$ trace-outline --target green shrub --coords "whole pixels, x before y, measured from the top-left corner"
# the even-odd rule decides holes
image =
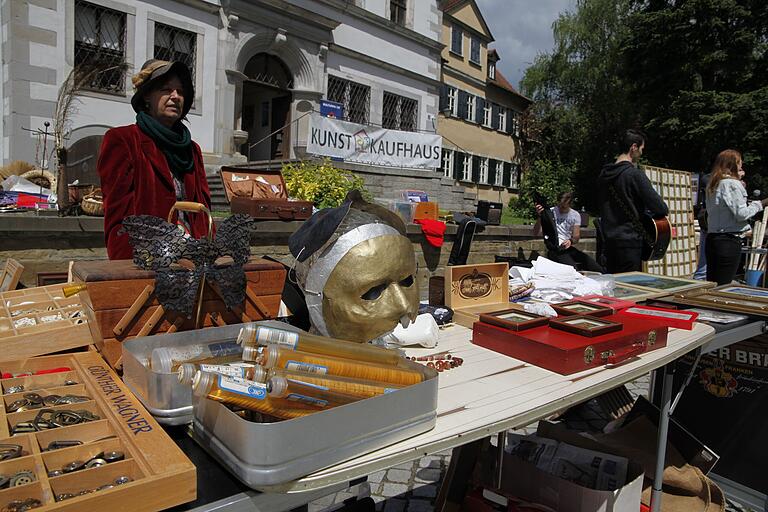
[[[557,198],[560,193],[573,190],[573,178],[576,168],[567,166],[558,161],[544,159],[534,160],[531,166],[523,175],[519,196],[511,198],[508,205],[511,211],[517,216],[527,218],[536,218],[533,197],[535,192],[540,193],[546,200],[549,206],[554,206],[557,202]]]
[[[352,190],[359,189],[366,200],[370,201],[373,196],[365,189],[363,180],[352,172],[334,167],[329,159],[325,159],[319,162],[303,161],[297,163],[285,164],[282,169],[282,173],[285,180],[289,196],[293,198],[312,202],[318,208],[336,207],[341,205],[347,193]]]

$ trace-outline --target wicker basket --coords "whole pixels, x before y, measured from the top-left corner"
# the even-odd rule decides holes
[[[21,177],[30,181],[37,185],[55,192],[56,191],[57,181],[55,176],[47,170],[38,169],[33,169],[20,175]]]
[[[80,204],[80,206],[85,214],[92,216],[104,216],[104,210],[102,192],[100,188],[99,188],[84,196]]]

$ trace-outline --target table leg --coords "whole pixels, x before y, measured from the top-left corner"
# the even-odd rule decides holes
[[[661,509],[661,502],[663,478],[663,474],[665,466],[665,462],[672,395],[673,382],[675,369],[674,363],[670,363],[665,366],[663,370],[662,400],[660,410],[658,430],[657,455],[651,499],[651,512],[659,512]]]
[[[495,485],[497,489],[501,489],[502,485],[502,475],[506,441],[506,431],[502,431],[497,434],[497,463],[496,472]]]

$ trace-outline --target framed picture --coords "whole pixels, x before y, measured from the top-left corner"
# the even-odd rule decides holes
[[[549,322],[549,318],[517,309],[508,309],[489,313],[484,313],[479,315],[480,321],[486,323],[514,331],[520,331],[536,327],[547,325]]]
[[[623,285],[652,292],[664,292],[668,294],[695,289],[704,288],[710,288],[716,285],[712,282],[674,277],[661,276],[642,272],[629,272],[614,275],[615,281]]]
[[[613,310],[609,307],[596,303],[579,300],[573,300],[556,304],[552,304],[552,308],[561,316],[586,315],[599,317],[613,314]]]
[[[730,311],[745,314],[752,314],[762,316],[768,316],[768,302],[757,300],[752,300],[737,298],[710,293],[709,292],[699,293],[678,293],[671,299],[675,302],[688,305],[701,306],[718,310]]]
[[[614,298],[639,302],[650,298],[654,298],[666,295],[666,292],[651,291],[633,287],[623,285],[616,283],[613,292]]]
[[[550,327],[556,329],[587,337],[593,337],[621,330],[624,326],[620,323],[611,321],[597,317],[577,315],[563,318],[554,319],[550,319]]]
[[[727,297],[740,298],[768,302],[768,289],[734,285],[724,285],[710,290],[710,293],[714,295],[721,295]]]
[[[633,306],[623,311],[622,314],[641,318],[648,318],[656,320],[663,319],[668,326],[678,328],[690,330],[693,328],[693,322],[698,318],[698,313],[689,311],[647,306]]]

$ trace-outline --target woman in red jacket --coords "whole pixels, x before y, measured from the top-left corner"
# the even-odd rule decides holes
[[[105,239],[109,259],[130,259],[134,256],[126,234],[121,232],[123,218],[132,215],[154,215],[165,219],[175,201],[194,201],[210,207],[210,196],[200,148],[191,138],[189,130],[183,123],[194,98],[194,90],[189,69],[182,63],[151,59],[146,62],[139,73],[132,78],[135,92],[130,102],[137,114],[135,124],[110,129],[104,136],[97,166],[103,192],[105,216]],[[173,221],[196,239],[207,234],[208,226],[207,219],[203,213],[176,213]]]

